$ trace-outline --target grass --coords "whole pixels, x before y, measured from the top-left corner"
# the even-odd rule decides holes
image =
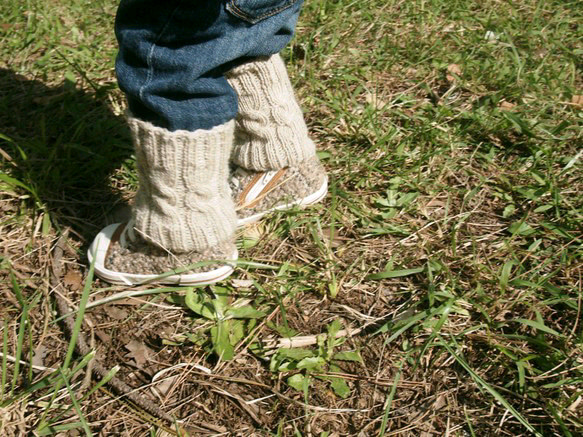
[[[82,384],[86,361],[77,357],[61,371],[36,370],[44,366],[58,369],[69,362],[68,341],[58,326],[49,279],[51,250],[64,227],[72,229],[63,281],[75,303],[90,286],[92,302],[105,297],[105,303],[87,309],[85,332],[93,335],[98,358],[134,388],[148,385],[158,371],[185,362],[156,386],[156,399],[164,409],[195,424],[212,424],[215,434],[234,429],[243,435],[445,435],[574,436],[583,434],[582,288],[583,250],[582,104],[583,8],[577,1],[529,0],[520,2],[419,0],[313,1],[306,3],[296,37],[283,55],[331,180],[329,197],[322,206],[275,215],[242,235],[241,257],[273,268],[242,267],[221,286],[231,295],[227,308],[253,304],[255,317],[217,321],[187,309],[184,292],[152,292],[114,302],[106,300],[114,292],[129,291],[89,280],[84,250],[116,205],[131,199],[137,183],[128,131],[123,122],[124,99],[115,82],[113,65],[116,49],[112,27],[117,1],[68,0],[60,2],[6,0],[0,6],[0,316],[2,322],[1,435],[20,435],[42,429],[42,434],[72,429],[89,434],[150,435],[151,423],[90,384]],[[358,353],[362,360],[321,363],[323,338],[334,320],[359,333],[336,344],[334,353]],[[313,360],[290,360],[286,368],[269,367],[274,357],[288,354]],[[295,352],[277,353],[277,347],[295,338],[304,341]],[[337,396],[330,385],[340,377],[349,389],[347,397]],[[218,340],[234,359],[222,362],[216,358]],[[195,290],[215,306],[219,303],[211,290]],[[296,390],[285,382],[293,375],[298,383]]]

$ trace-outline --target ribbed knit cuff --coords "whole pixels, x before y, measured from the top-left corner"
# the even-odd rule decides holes
[[[296,99],[283,61],[278,54],[270,57],[258,59],[231,70],[227,75],[228,82],[238,94],[239,112],[236,121],[235,144],[232,155],[232,160],[242,167],[258,171],[274,170],[293,165],[315,155],[315,145],[309,137],[301,109]]]
[[[233,142],[234,120],[209,130],[185,131],[170,131],[130,116],[128,122],[133,135],[139,178],[139,188],[133,210],[136,231],[149,242],[175,253],[200,251],[232,238],[236,227],[236,214],[228,185],[229,160]]]

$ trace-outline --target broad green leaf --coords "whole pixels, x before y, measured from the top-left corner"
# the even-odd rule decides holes
[[[338,332],[339,332],[342,327],[342,323],[337,319],[335,319],[328,325],[327,330],[328,336],[334,338]]]
[[[211,339],[213,344],[213,348],[218,357],[223,361],[227,361],[232,359],[234,355],[234,347],[231,345],[229,337],[230,325],[230,321],[219,321],[216,326],[211,328]]]
[[[244,249],[249,249],[254,247],[258,244],[259,240],[259,239],[253,237],[247,236],[243,236],[240,241],[241,247]]]
[[[207,336],[199,331],[195,331],[195,333],[186,333],[185,336],[192,343],[202,347],[208,340]]]
[[[185,299],[185,303],[189,309],[201,316],[211,320],[216,320],[216,315],[214,310],[211,305],[202,298],[200,294],[196,292],[192,289],[188,289],[186,293]]]
[[[398,210],[394,208],[391,208],[385,211],[380,214],[380,218],[384,221],[390,220],[394,218],[397,215],[398,211]],[[378,219],[377,222],[379,222]]]
[[[344,361],[348,361],[363,362],[362,358],[359,352],[355,351],[345,351],[334,354],[333,359],[335,360]]]
[[[83,422],[75,422],[71,423],[59,425],[47,425],[42,428],[35,431],[35,435],[36,434],[40,436],[45,436],[57,434],[61,433],[64,431],[70,431],[78,429],[83,427]]]
[[[338,288],[337,283],[334,272],[331,272],[331,276],[332,276],[331,280],[328,284],[329,297],[332,299],[335,299],[338,293]]]
[[[211,287],[211,288],[215,297],[212,301],[213,309],[214,307],[217,317],[221,318],[225,317],[225,311],[227,310],[228,302],[228,290],[224,287],[216,286]]]
[[[44,213],[42,222],[42,226],[41,231],[43,236],[44,235],[45,236],[49,234],[51,227],[51,222],[50,217],[48,213]]]
[[[276,363],[276,365],[272,371],[278,370],[276,371],[280,372],[287,372],[292,371],[297,369],[297,366],[298,362],[296,361],[286,361],[282,362]],[[271,367],[270,365],[270,369],[271,371]]]
[[[350,390],[346,382],[343,378],[338,376],[324,375],[317,375],[316,378],[327,381],[331,382],[331,387],[335,393],[337,395],[343,398],[347,398],[350,394]],[[332,364],[330,366],[330,371],[335,372],[340,372],[343,370],[336,365]]]
[[[350,389],[347,384],[345,380],[339,377],[330,377],[329,379],[331,383],[331,386],[334,392],[339,396],[344,399],[348,397],[350,394]]]
[[[424,271],[426,267],[419,267],[421,268],[406,269],[386,271],[366,276],[364,279],[373,280],[402,277],[420,273]]]
[[[230,343],[235,346],[244,338],[245,334],[245,320],[230,320],[231,327],[230,334]]]
[[[509,280],[510,275],[513,267],[514,267],[515,263],[513,260],[510,260],[505,263],[502,268],[499,283],[500,281],[500,286],[503,291],[506,290]]]
[[[298,374],[293,375],[287,379],[287,384],[293,388],[299,391],[302,391],[304,386],[305,376],[302,374],[298,373]]]
[[[514,204],[508,204],[504,209],[502,215],[505,218],[507,218],[511,216],[516,210],[516,208]]]
[[[396,205],[396,201],[394,204],[387,199],[378,197],[374,199],[374,202],[375,206],[380,207],[390,208],[395,206]]]
[[[533,234],[537,231],[535,229],[531,227],[528,223],[524,222],[520,221],[522,222],[516,222],[511,224],[508,229],[513,235],[528,236]]]
[[[513,321],[520,323],[521,323],[534,328],[540,331],[560,337],[564,336],[560,333],[548,327],[541,322],[520,318]]]
[[[398,202],[399,206],[406,206],[413,202],[418,196],[418,193],[414,192],[410,192],[412,193],[405,193],[401,195]]]
[[[33,193],[32,189],[31,188],[20,181],[4,173],[0,173],[0,181],[3,181],[8,184],[14,187],[18,187],[22,188],[31,193]]]
[[[334,347],[338,344],[341,344],[343,341],[343,339],[337,339],[336,336],[342,327],[342,323],[336,319],[330,323],[327,328],[327,343],[326,358],[330,358],[332,355]]]
[[[289,359],[300,361],[305,358],[314,356],[314,352],[308,349],[300,348],[291,348],[289,349],[279,349],[276,355],[280,358]]]
[[[538,213],[548,211],[548,210],[553,208],[553,205],[548,204],[537,207],[534,211],[536,213]]]
[[[298,333],[298,331],[283,325],[275,325],[275,324],[271,322],[267,322],[267,326],[271,329],[275,330],[277,332],[283,337],[290,338],[296,336]]]
[[[297,369],[304,369],[312,371],[320,371],[326,363],[325,359],[321,357],[308,357],[301,360],[297,365]]]
[[[265,316],[265,313],[257,310],[250,306],[244,306],[242,307],[237,307],[233,308],[233,307],[229,308],[225,313],[225,317],[231,317],[237,319],[245,319],[260,318]]]

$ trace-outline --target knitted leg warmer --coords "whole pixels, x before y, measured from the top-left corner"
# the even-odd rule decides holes
[[[235,164],[248,169],[258,171],[275,170],[296,164],[315,155],[315,146],[309,136],[302,112],[296,100],[283,60],[278,54],[266,58],[260,58],[231,70],[227,75],[227,79],[239,96],[239,113],[237,117],[235,146],[231,157]]]
[[[236,225],[236,215],[228,184],[229,160],[233,142],[234,120],[209,130],[185,131],[170,131],[130,116],[129,122],[135,145],[139,179],[139,189],[136,197],[133,213],[137,233],[148,242],[174,253],[201,251],[233,238]]]

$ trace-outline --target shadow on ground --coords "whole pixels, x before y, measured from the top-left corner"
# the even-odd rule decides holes
[[[110,182],[110,175],[123,164],[132,152],[129,132],[122,118],[113,114],[106,100],[107,86],[92,93],[78,90],[74,84],[66,81],[60,86],[50,87],[38,80],[31,80],[6,69],[0,69],[0,134],[8,138],[0,138],[4,171],[30,188],[32,201],[45,207],[49,212],[53,225],[59,227],[69,226],[85,244],[89,243],[94,235],[107,222],[106,217],[124,201]]]

